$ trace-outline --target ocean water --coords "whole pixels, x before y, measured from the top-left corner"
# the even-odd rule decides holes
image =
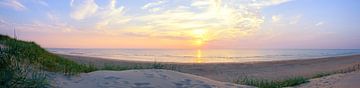
[[[83,56],[98,57],[110,59],[128,60],[135,61],[140,61],[163,62],[167,62],[190,63],[215,63],[219,62],[223,63],[230,62],[244,62],[265,61],[272,61],[287,60],[306,59],[310,59],[326,57],[342,56],[360,54],[360,49],[197,49],[193,50],[177,49],[86,49],[52,48],[46,49],[53,53]]]

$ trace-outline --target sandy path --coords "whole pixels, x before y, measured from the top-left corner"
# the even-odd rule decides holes
[[[59,75],[55,76],[52,82],[56,87],[65,88],[253,88],[253,87],[241,85],[230,83],[216,81],[206,78],[189,74],[182,73],[168,70],[152,69],[145,70],[138,70],[116,71],[97,71],[89,73],[83,73],[78,76],[68,77],[63,76]]]
[[[264,62],[242,63],[230,63],[222,64],[224,63],[201,64],[189,64],[171,63],[177,66],[176,70],[180,72],[201,76],[220,81],[231,82],[240,78],[247,76],[252,78],[267,79],[283,79],[296,76],[301,76],[310,77],[321,72],[331,72],[340,70],[348,68],[358,64],[360,64],[360,55],[355,55],[351,56],[345,56],[324,58],[314,59],[300,60],[280,61]],[[105,64],[122,65],[147,64],[151,64],[152,62],[125,61],[121,60],[115,60],[99,58],[88,57],[76,56],[64,55],[60,55],[74,61],[81,63],[88,63],[97,65],[101,66]]]
[[[311,79],[309,83],[303,84],[295,88],[359,88],[360,86],[360,71],[356,71],[354,72],[342,74],[337,74],[324,77],[321,78]]]

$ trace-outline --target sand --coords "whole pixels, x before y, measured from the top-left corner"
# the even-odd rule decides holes
[[[319,78],[311,79],[309,83],[303,84],[296,87],[297,88],[359,88],[360,86],[360,71],[356,71],[354,72],[342,74],[336,74],[324,77]]]
[[[59,81],[57,84],[62,87],[71,87],[77,85],[74,87],[82,87],[107,86],[116,85],[118,84],[113,82],[122,82],[127,80],[132,82],[132,84],[127,84],[123,86],[126,87],[147,86],[156,87],[173,88],[179,87],[179,85],[188,86],[192,86],[200,88],[208,88],[204,86],[214,86],[222,88],[228,87],[234,81],[245,77],[257,79],[276,80],[280,80],[288,78],[300,76],[307,77],[311,77],[319,73],[326,72],[332,72],[352,68],[360,64],[360,55],[353,55],[351,56],[344,56],[323,58],[300,60],[279,61],[261,62],[237,63],[211,63],[195,64],[173,63],[162,63],[165,64],[171,64],[176,67],[175,71],[163,70],[139,70],[117,71],[99,71],[88,73],[84,73],[77,77]],[[360,77],[359,72],[344,74],[348,76],[337,76],[334,78],[327,78],[313,79],[309,84],[298,86],[308,88],[326,87],[327,83],[332,83],[331,87],[336,88],[349,88],[358,86]],[[152,64],[152,62],[128,61],[100,58],[65,55],[59,55],[74,61],[85,64],[95,64],[96,66],[111,65],[143,65]],[[115,76],[121,78],[122,81],[107,80],[108,76]],[[163,74],[168,75],[165,77],[169,77],[169,80],[162,80],[161,75]],[[147,78],[147,74],[151,74],[154,78]],[[190,79],[194,85],[188,85]],[[54,77],[57,78],[64,79],[64,77]],[[247,87],[240,85],[235,85],[241,87]],[[140,83],[144,81],[149,83]],[[177,83],[185,82],[182,84],[177,84]],[[332,81],[340,79],[340,81]],[[113,77],[108,78],[113,80]],[[163,83],[165,84],[158,84]]]
[[[97,71],[89,73],[83,73],[78,76],[70,77],[55,77],[52,82],[57,86],[54,87],[65,88],[255,88],[253,87],[247,86],[230,83],[216,81],[206,78],[189,74],[182,73],[168,70],[152,69],[148,69],[146,70],[138,70],[116,71]]]
[[[228,82],[233,82],[233,81],[243,77],[248,77],[260,79],[279,80],[288,78],[298,76],[310,77],[321,72],[331,72],[349,68],[354,66],[360,64],[360,55],[355,55],[351,56],[344,56],[324,58],[301,60],[278,61],[262,62],[237,63],[218,63],[196,64],[170,63],[176,66],[176,71],[205,77],[219,81]],[[94,64],[98,66],[103,66],[104,64],[111,65],[140,65],[151,64],[154,62],[149,62],[129,61],[109,59],[89,57],[78,56],[64,55],[59,55],[80,63],[87,63]]]

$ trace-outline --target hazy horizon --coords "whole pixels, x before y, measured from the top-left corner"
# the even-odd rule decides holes
[[[0,3],[0,34],[12,36],[15,28],[18,39],[36,42],[43,47],[50,48],[112,48],[135,49],[360,49],[360,9],[360,0],[2,0]]]
[[[312,50],[301,49],[303,50],[295,49],[289,50],[270,49],[266,50],[262,49],[263,50],[255,49],[245,49],[247,50],[241,49],[192,49],[194,50],[186,49],[171,49],[173,50],[165,49],[46,49],[50,52],[58,54],[70,55],[90,57],[96,57],[110,59],[122,60],[143,61],[171,62],[182,63],[213,63],[226,62],[224,63],[233,62],[242,62],[267,61],[295,60],[304,59],[310,59],[341,56],[355,55],[360,54],[360,49],[354,50],[345,50],[347,49],[339,50],[334,49],[330,50],[326,49],[318,50],[310,49]]]

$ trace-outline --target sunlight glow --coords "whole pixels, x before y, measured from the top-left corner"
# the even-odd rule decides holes
[[[205,61],[206,60],[202,58],[202,52],[199,48],[196,53],[196,58],[193,60],[197,63],[204,63]]]
[[[192,32],[194,36],[194,37],[199,38],[203,38],[205,34],[207,31],[202,29],[195,29],[197,30],[193,30]]]
[[[194,39],[193,42],[194,40],[194,45],[198,46],[202,46],[204,43],[205,42],[208,40],[207,35],[206,37],[207,31],[208,30],[200,29],[195,29],[197,30],[193,30],[192,33]]]

